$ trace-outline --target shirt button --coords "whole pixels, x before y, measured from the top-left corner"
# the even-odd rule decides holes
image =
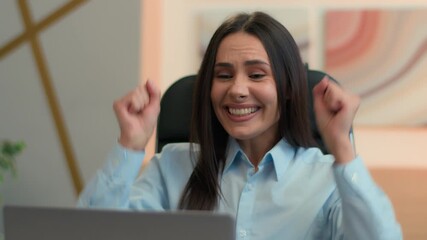
[[[247,190],[250,191],[254,190],[253,189],[253,185],[252,184],[248,184],[247,186]]]
[[[247,234],[246,230],[240,230],[239,234],[241,238],[242,237],[246,237],[247,235]]]

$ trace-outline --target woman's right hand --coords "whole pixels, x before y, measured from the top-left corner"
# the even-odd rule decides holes
[[[139,86],[122,98],[114,102],[113,106],[120,128],[120,133],[119,142],[123,147],[134,150],[144,150],[156,126],[157,120],[160,110],[160,92],[155,84],[150,80],[145,83],[141,83]]]

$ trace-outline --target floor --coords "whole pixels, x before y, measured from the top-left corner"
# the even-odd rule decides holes
[[[378,184],[389,196],[393,204],[398,221],[401,223],[404,235],[404,239],[413,240],[427,240],[427,169],[418,170],[416,169],[379,169],[370,169],[372,175]]]

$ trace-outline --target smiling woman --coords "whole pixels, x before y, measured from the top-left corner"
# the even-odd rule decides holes
[[[285,237],[291,239],[401,239],[401,229],[394,216],[393,209],[386,195],[378,188],[365,167],[361,157],[356,155],[348,135],[359,104],[359,98],[325,78],[313,88],[313,97],[317,126],[331,155],[324,155],[314,142],[310,132],[306,70],[299,53],[297,45],[288,30],[273,18],[262,12],[238,14],[228,19],[217,29],[208,46],[199,70],[194,89],[190,143],[169,144],[149,162],[143,173],[138,177],[138,171],[145,154],[144,150],[155,127],[160,110],[160,92],[153,81],[148,81],[113,103],[120,129],[119,139],[104,167],[87,186],[79,200],[79,206],[163,211],[176,210],[204,210],[231,214],[236,220],[236,236],[245,237],[250,235],[252,239],[277,239]]]
[[[257,166],[261,160],[265,152],[272,148],[280,138],[278,126],[279,114],[277,89],[272,70],[271,70],[269,58],[258,38],[246,33],[240,32],[230,35],[224,39],[219,47],[216,59],[215,72],[212,84],[211,94],[212,104],[217,118],[228,134],[239,141],[239,143],[253,165]],[[251,152],[251,150],[259,149],[259,152]],[[256,148],[250,146],[257,146]]]

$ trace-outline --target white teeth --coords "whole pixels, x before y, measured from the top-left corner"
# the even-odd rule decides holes
[[[256,111],[257,109],[256,107],[252,107],[250,108],[228,108],[229,113],[233,115],[245,115],[250,114]]]

